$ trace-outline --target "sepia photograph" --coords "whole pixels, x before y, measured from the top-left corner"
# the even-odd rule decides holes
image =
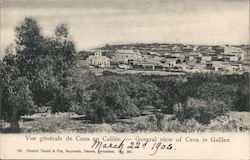
[[[215,160],[249,160],[250,152],[250,105],[249,101],[250,95],[249,85],[250,59],[249,0],[0,0],[0,159],[6,160],[17,159],[70,159],[74,160],[85,159],[129,159],[161,159],[196,160],[200,159]]]
[[[176,132],[250,132],[249,91],[249,69],[250,65],[249,40],[249,0],[236,1],[232,0],[191,0],[187,1],[181,0],[77,0],[73,1],[39,0],[35,1],[27,0],[1,0],[1,31],[0,79],[1,133],[94,133],[98,132],[119,133]]]
[[[41,0],[34,1],[28,0],[1,0],[1,30],[0,81],[1,133],[131,133],[179,133],[250,132],[249,91],[250,48],[249,41],[249,0],[236,0],[191,0],[187,1],[181,0],[77,0],[73,1]]]

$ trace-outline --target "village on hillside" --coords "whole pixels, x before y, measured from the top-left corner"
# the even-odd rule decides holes
[[[207,46],[209,45],[193,45],[171,44],[160,44],[156,43],[150,44],[138,44],[117,45],[108,45],[108,44],[101,48],[93,49],[90,52],[82,51],[78,53],[79,60],[78,67],[86,67],[90,69],[105,70],[120,73],[148,72],[157,71],[157,73],[161,72],[165,72],[177,74],[191,72],[215,72],[223,74],[241,74],[249,71],[250,61],[247,49],[249,46],[245,45],[241,46],[223,45]]]

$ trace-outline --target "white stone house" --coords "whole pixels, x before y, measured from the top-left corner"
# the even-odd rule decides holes
[[[108,57],[104,56],[103,56],[101,52],[97,51],[96,53],[95,51],[95,55],[89,56],[88,60],[90,61],[90,65],[102,68],[110,67],[110,59]]]

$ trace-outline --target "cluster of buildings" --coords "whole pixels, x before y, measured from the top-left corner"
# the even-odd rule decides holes
[[[147,45],[127,46],[125,45],[110,49],[110,47],[106,48],[98,49],[93,51],[93,55],[91,55],[83,62],[91,67],[102,68],[116,68],[128,70],[149,70],[153,71],[155,70],[175,72],[212,72],[210,71],[219,72],[238,72],[236,73],[249,71],[249,62],[247,58],[246,60],[247,53],[240,48],[233,46],[204,46],[166,45],[154,44],[153,46]]]

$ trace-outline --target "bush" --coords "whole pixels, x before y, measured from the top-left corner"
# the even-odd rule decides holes
[[[201,132],[205,131],[206,127],[197,122],[197,120],[196,120],[192,118],[193,119],[184,120],[186,121],[181,122],[178,120],[174,120],[170,121],[169,125],[165,130],[172,132],[199,132],[199,131]]]
[[[157,131],[155,124],[154,118],[150,117],[145,121],[140,121],[134,125],[134,131],[139,132],[137,131],[144,132],[152,132]]]
[[[189,120],[194,118],[196,121],[202,124],[209,124],[210,122],[210,120],[214,119],[219,116],[227,115],[228,114],[230,109],[226,105],[225,103],[220,101],[214,100],[207,100],[192,98],[188,98],[188,100],[183,104],[176,104],[174,107],[174,113],[176,118],[181,122],[186,121],[184,120]]]

